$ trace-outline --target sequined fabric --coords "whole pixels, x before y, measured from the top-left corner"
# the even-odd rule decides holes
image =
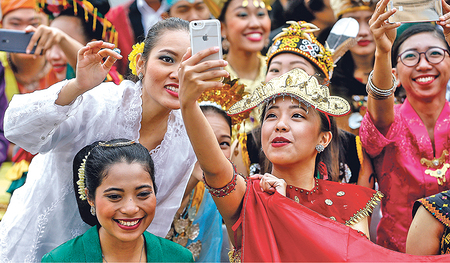
[[[385,195],[382,201],[382,217],[379,223],[377,233],[377,243],[389,249],[404,252],[407,233],[412,220],[411,210],[415,200],[446,190],[450,188],[450,174],[448,170],[445,176],[447,180],[441,187],[435,178],[424,173],[427,168],[419,162],[422,157],[430,160],[441,155],[444,149],[450,150],[450,110],[449,103],[446,103],[436,123],[434,133],[436,154],[434,155],[431,141],[423,123],[408,101],[406,100],[402,105],[395,105],[395,119],[386,135],[382,135],[374,125],[370,114],[365,114],[360,131],[360,135],[363,146],[372,159],[376,173],[380,191]],[[445,162],[450,163],[447,155]]]

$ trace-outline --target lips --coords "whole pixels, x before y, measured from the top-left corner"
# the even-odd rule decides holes
[[[358,40],[358,45],[364,47],[370,44],[372,42],[368,40],[360,40],[359,42]]]
[[[289,141],[289,140],[283,137],[277,137],[273,139],[271,143],[273,147],[281,147],[286,145],[292,142]]]
[[[167,85],[164,87],[169,94],[173,96],[178,98],[178,96],[179,86],[176,84],[170,84],[172,85]]]
[[[66,65],[64,64],[56,64],[54,65],[53,66],[53,70],[57,73],[59,73],[65,70],[66,69]]]
[[[261,41],[262,39],[262,33],[256,32],[251,32],[253,33],[246,34],[246,38],[252,41]]]
[[[117,224],[119,227],[125,230],[132,230],[137,229],[142,221],[142,218],[138,219],[113,219]]]
[[[414,79],[413,79],[416,83],[424,85],[422,84],[429,84],[433,82],[436,78],[436,76],[422,76],[418,77]]]

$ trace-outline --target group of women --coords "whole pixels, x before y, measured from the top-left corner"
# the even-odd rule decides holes
[[[103,82],[116,60],[123,57],[114,50],[114,44],[101,41],[89,42],[78,51],[75,77],[34,93],[15,96],[8,107],[5,117],[5,134],[8,139],[31,153],[38,153],[31,163],[26,184],[17,190],[0,225],[0,257],[2,261],[69,261],[192,261],[193,257],[187,249],[164,239],[180,206],[190,177],[197,161],[203,173],[203,181],[225,223],[233,248],[230,254],[231,261],[360,261],[370,259],[380,261],[448,261],[448,256],[411,256],[419,251],[416,247],[426,241],[430,250],[422,250],[423,254],[436,254],[446,250],[440,241],[447,236],[447,228],[436,225],[433,231],[411,233],[405,241],[412,217],[412,205],[416,200],[448,189],[450,183],[446,176],[448,165],[448,103],[445,99],[445,87],[450,78],[447,68],[449,62],[450,6],[442,2],[445,12],[438,22],[445,30],[424,24],[413,26],[401,34],[394,44],[398,24],[385,22],[396,10],[384,12],[389,0],[383,0],[378,3],[369,23],[376,47],[373,70],[367,77],[368,109],[361,126],[361,143],[373,161],[380,191],[372,190],[374,178],[360,170],[372,168],[362,148],[353,153],[339,146],[343,138],[334,118],[347,114],[351,107],[345,99],[331,95],[327,84],[334,66],[329,50],[317,41],[312,33],[314,26],[303,22],[291,23],[288,33],[280,34],[269,49],[267,65],[256,51],[266,33],[264,26],[253,26],[266,19],[267,11],[264,1],[229,0],[221,7],[218,16],[223,22],[223,32],[230,44],[227,60],[199,61],[219,51],[219,46],[191,55],[187,21],[175,18],[166,19],[153,26],[142,43],[135,45],[130,60],[130,68],[138,81],[123,80],[119,85]],[[248,162],[241,167],[230,162],[231,122],[220,110],[201,108],[198,101],[204,92],[224,90],[239,84],[224,85],[218,78],[228,79],[235,73],[243,79],[249,78],[234,57],[249,63],[244,69],[268,67],[264,84],[254,86],[248,96],[226,108],[231,116],[260,109],[258,139],[261,146],[261,173],[245,178],[237,172],[249,169]],[[369,214],[382,195],[383,218],[378,229],[378,243],[394,250],[388,250],[369,241]],[[340,183],[340,164],[347,165],[356,158],[360,166],[351,172],[357,174],[359,185]],[[408,96],[403,104],[394,106],[393,93],[399,82]],[[199,212],[189,199],[188,219],[194,221]],[[437,208],[424,199],[418,204],[436,215]],[[230,34],[227,30],[242,25],[241,34]],[[448,215],[441,213],[438,218],[444,224],[448,223]],[[248,24],[230,23],[232,19],[248,20]],[[419,229],[425,222],[415,221],[413,225]],[[438,197],[445,204],[444,193]],[[417,209],[419,217],[425,209]]]

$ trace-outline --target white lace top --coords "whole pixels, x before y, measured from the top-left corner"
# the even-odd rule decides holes
[[[25,185],[15,191],[7,211],[0,223],[0,262],[30,262],[40,261],[42,256],[64,242],[83,233],[90,227],[82,221],[78,211],[72,180],[72,164],[74,156],[81,148],[98,140],[108,140],[116,138],[124,138],[138,140],[142,113],[141,84],[125,80],[119,86],[112,83],[104,83],[80,96],[70,106],[59,106],[54,103],[65,82],[58,83],[46,89],[29,94],[15,95],[6,111],[4,125],[6,138],[32,153],[39,153],[31,162]],[[176,211],[179,207],[189,177],[192,171],[196,158],[183,124],[180,110],[171,111],[165,136],[159,146],[150,152],[155,163],[156,184],[158,188],[156,214],[154,220],[148,229],[151,233],[163,237],[167,234]]]

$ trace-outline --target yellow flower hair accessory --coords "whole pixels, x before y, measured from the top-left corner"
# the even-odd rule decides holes
[[[128,56],[129,64],[129,68],[131,69],[132,73],[133,74],[137,76],[136,63],[135,58],[137,54],[142,53],[143,53],[145,43],[143,42],[142,42],[134,45],[133,44],[132,50]]]

